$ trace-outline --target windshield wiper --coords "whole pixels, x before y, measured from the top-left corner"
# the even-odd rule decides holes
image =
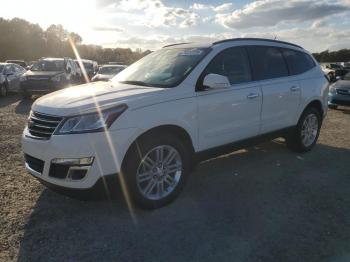
[[[120,81],[120,83],[135,85],[144,86],[152,86],[146,83],[141,81],[136,81],[130,80],[128,81]]]

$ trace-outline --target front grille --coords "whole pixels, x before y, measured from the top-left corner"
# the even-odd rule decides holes
[[[31,135],[35,138],[44,139],[49,139],[55,130],[62,120],[62,117],[47,115],[36,112],[31,112],[31,114],[28,121],[28,130]]]
[[[24,155],[25,161],[31,169],[42,174],[44,166],[44,161],[41,160],[26,154]]]
[[[350,90],[342,89],[336,89],[337,93],[341,95],[345,95],[350,96]]]

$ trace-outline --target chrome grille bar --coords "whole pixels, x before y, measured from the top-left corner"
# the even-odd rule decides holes
[[[59,125],[63,118],[61,117],[49,115],[44,114],[32,111],[28,120],[28,130],[31,135],[33,138],[42,139],[49,139],[56,129],[58,125]]]

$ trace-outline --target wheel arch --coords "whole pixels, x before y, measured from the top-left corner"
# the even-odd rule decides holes
[[[174,135],[179,138],[183,141],[186,147],[189,150],[192,157],[192,163],[195,163],[195,152],[194,145],[192,139],[190,135],[184,128],[177,125],[169,124],[165,124],[167,125],[162,125],[151,128],[138,135],[130,145],[125,154],[124,158],[123,158],[121,166],[123,170],[128,154],[134,153],[137,152],[137,142],[143,139],[149,139],[155,137],[160,134],[169,134]]]
[[[324,115],[324,111],[323,106],[321,101],[317,99],[310,101],[304,109],[302,113],[307,109],[311,107],[313,107],[317,109],[320,112],[322,119]]]

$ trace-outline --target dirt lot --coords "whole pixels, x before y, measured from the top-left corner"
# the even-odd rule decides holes
[[[300,155],[288,151],[281,140],[270,142],[202,163],[190,178],[184,191],[174,203],[167,207],[153,211],[134,210],[138,222],[133,223],[123,201],[105,201],[83,202],[63,197],[45,188],[24,171],[20,146],[20,137],[32,101],[21,102],[19,97],[13,95],[5,99],[0,98],[0,213],[0,260],[43,261],[209,261],[350,261],[350,109],[329,112],[324,124],[318,144],[312,152]]]

